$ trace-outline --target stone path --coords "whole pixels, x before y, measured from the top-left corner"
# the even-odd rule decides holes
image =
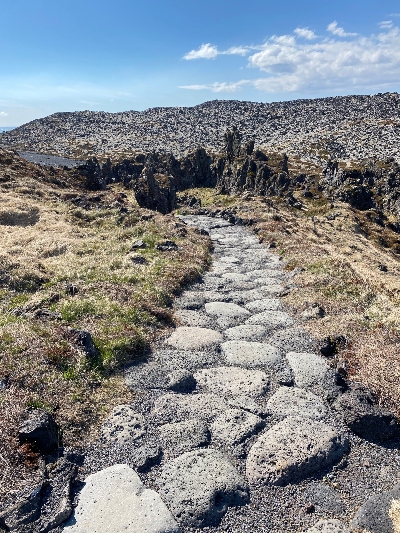
[[[108,531],[161,533],[206,531],[211,532],[287,532],[296,531],[344,533],[361,527],[373,533],[399,532],[400,523],[400,472],[398,427],[393,417],[375,405],[364,389],[343,382],[319,352],[317,344],[281,304],[279,296],[289,282],[279,257],[261,245],[247,229],[231,225],[224,220],[193,216],[182,218],[188,224],[194,224],[208,230],[215,246],[213,268],[175,302],[176,316],[180,324],[169,337],[159,344],[148,359],[133,366],[126,372],[126,380],[137,398],[133,405],[116,407],[102,429],[100,438],[88,453],[84,468],[88,475],[74,514],[63,530],[77,533]],[[390,440],[376,444],[381,435]]]

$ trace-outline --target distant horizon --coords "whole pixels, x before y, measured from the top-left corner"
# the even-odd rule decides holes
[[[2,52],[2,66],[0,76],[0,126],[11,124],[15,127],[58,112],[90,111],[121,112],[128,110],[141,111],[156,107],[191,107],[216,98],[267,103],[271,102],[400,91],[400,13],[397,0],[338,0],[334,3],[318,3],[314,0],[282,0],[278,3],[267,3],[263,0],[253,0],[251,6],[239,0],[203,0],[201,5],[180,0],[149,0],[143,4],[120,0],[100,6],[92,0],[71,0],[67,2],[19,0],[2,5],[2,34],[7,46]]]

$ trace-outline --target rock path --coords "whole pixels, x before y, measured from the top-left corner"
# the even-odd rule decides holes
[[[344,383],[319,352],[315,341],[282,306],[279,297],[288,281],[279,257],[261,245],[247,229],[231,225],[222,219],[190,216],[181,218],[185,223],[198,225],[209,232],[214,244],[214,267],[176,301],[176,315],[180,324],[169,337],[159,344],[150,356],[127,370],[125,380],[137,398],[132,405],[116,407],[102,428],[100,440],[89,450],[84,467],[87,476],[74,514],[64,528],[65,532],[84,533],[111,531],[162,533],[206,531],[211,532],[292,532],[296,531],[346,533],[360,527],[373,533],[399,532],[400,499],[400,460],[398,427],[393,417],[364,399],[369,395],[359,387]],[[387,440],[383,443],[374,443],[362,437],[377,433],[367,427],[378,424]]]

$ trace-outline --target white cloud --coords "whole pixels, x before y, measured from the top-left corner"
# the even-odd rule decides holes
[[[390,20],[384,20],[386,21],[382,21],[377,25],[382,29],[389,29],[393,28],[393,22]]]
[[[232,47],[225,51],[226,52],[221,52],[221,54],[226,55],[239,55],[243,56],[247,55],[249,51],[249,47],[238,46],[236,47]]]
[[[0,116],[3,117],[8,116],[8,113],[4,112],[0,112]]]
[[[332,35],[328,38],[319,35],[307,40],[303,31],[312,31],[305,28],[296,28],[293,35],[274,35],[261,45],[251,46],[242,45],[225,51],[218,51],[217,46],[213,46],[218,56],[231,53],[247,57],[247,67],[258,70],[253,79],[245,79],[235,82],[220,82],[181,86],[181,88],[192,90],[207,90],[213,92],[234,92],[246,85],[270,94],[294,93],[306,95],[320,93],[340,94],[364,91],[368,93],[375,91],[397,91],[400,77],[400,29],[388,21],[381,21],[381,29],[378,33],[364,36],[346,32],[334,22],[328,26]],[[241,70],[246,66],[244,61]]]
[[[180,86],[179,88],[197,91],[198,90],[208,90],[215,93],[224,92],[236,92],[242,86],[251,82],[248,80],[239,80],[241,81],[229,83],[225,82],[217,82],[210,84],[188,85],[184,86]]]
[[[376,35],[348,40],[338,40],[332,39],[303,44],[299,43],[279,42],[273,37],[265,43],[262,50],[249,57],[249,66],[256,68],[268,74],[268,77],[261,78],[254,81],[254,86],[258,89],[269,93],[280,92],[297,92],[322,89],[351,91],[354,89],[378,87],[384,88],[397,83],[400,76],[400,34],[398,28],[394,28],[389,31]]]
[[[351,33],[345,32],[343,28],[339,27],[337,21],[334,21],[327,26],[327,31],[328,31],[334,35],[336,35],[340,37],[357,36],[357,33]]]
[[[198,50],[192,50],[183,56],[183,59],[187,60],[202,59],[212,59],[216,58],[219,53],[216,46],[206,43],[208,44],[202,44]]]
[[[400,13],[392,13],[388,15],[391,17],[400,17]]]
[[[202,44],[198,50],[192,50],[183,56],[183,59],[187,60],[202,59],[214,59],[220,55],[234,55],[245,56],[249,54],[252,50],[259,49],[259,47],[249,46],[238,46],[230,47],[229,49],[221,51],[215,46],[208,43],[206,44]]]
[[[308,29],[309,28],[301,28],[299,27],[294,30],[294,33],[300,37],[304,38],[308,40],[312,40],[317,38],[317,36],[313,31]]]

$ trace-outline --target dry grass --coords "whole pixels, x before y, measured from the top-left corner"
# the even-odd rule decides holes
[[[359,212],[341,203],[332,204],[322,197],[318,199],[301,199],[305,209],[293,209],[285,205],[281,199],[268,199],[252,197],[248,194],[230,198],[229,207],[235,209],[240,217],[256,220],[257,224],[253,228],[264,243],[277,242],[277,251],[284,259],[288,272],[298,267],[305,269],[294,278],[295,287],[283,300],[298,314],[317,301],[326,311],[326,317],[305,322],[304,326],[319,338],[342,335],[347,338],[347,344],[337,357],[345,363],[350,378],[365,383],[376,393],[381,403],[391,409],[400,417],[400,256],[392,251],[397,247],[397,234],[372,222],[366,213]],[[196,195],[202,198],[210,208],[226,203],[221,195],[216,195],[210,190],[196,191]]]
[[[116,185],[101,193],[83,193],[78,183],[69,172],[52,174],[22,161],[11,154],[5,163],[4,153],[0,153],[0,229],[2,237],[0,247],[0,378],[7,386],[0,390],[2,421],[0,427],[0,460],[3,465],[0,492],[0,502],[12,501],[12,495],[37,476],[38,459],[19,446],[16,438],[18,425],[28,409],[42,407],[53,413],[62,430],[63,445],[78,445],[94,436],[96,428],[114,405],[126,402],[132,397],[117,370],[128,361],[144,355],[149,342],[169,325],[170,317],[169,305],[174,294],[185,284],[195,279],[208,262],[209,240],[170,217],[139,209],[132,193]],[[89,360],[70,342],[69,327],[89,330],[100,353],[97,359]],[[166,239],[175,241],[178,251],[163,252],[157,249],[155,244]],[[132,245],[137,238],[143,240],[147,247],[133,252]],[[132,258],[140,256],[145,263],[132,262]]]

